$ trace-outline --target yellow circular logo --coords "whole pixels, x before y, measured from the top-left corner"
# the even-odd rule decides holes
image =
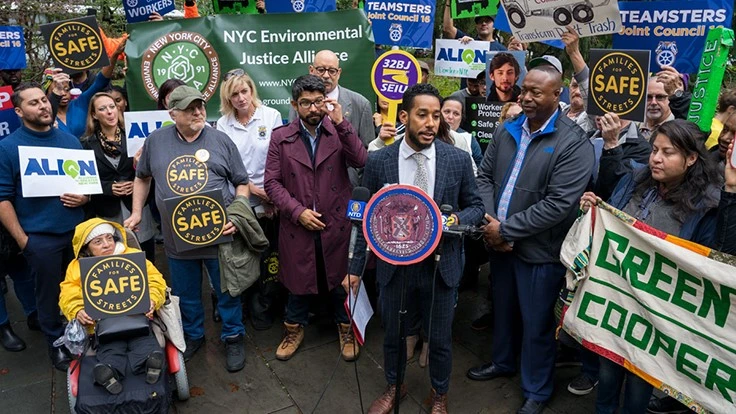
[[[612,112],[622,115],[628,114],[638,106],[645,95],[646,76],[636,59],[623,52],[613,52],[604,56],[592,69],[590,89],[594,104],[603,112]]]
[[[189,244],[200,246],[209,245],[222,235],[226,221],[226,213],[224,207],[212,198],[202,195],[193,195],[182,200],[174,209],[172,213],[172,226],[177,237]]]
[[[78,70],[84,70],[92,67],[101,59],[103,52],[102,39],[97,31],[87,24],[79,21],[71,21],[60,24],[53,30],[50,37],[51,53],[54,60],[58,65],[71,69]]]
[[[86,273],[84,280],[84,292],[90,303],[95,309],[105,314],[116,315],[122,314],[137,306],[145,295],[148,287],[142,269],[133,261],[124,257],[117,256],[101,260]]]
[[[185,155],[176,158],[169,164],[166,175],[169,188],[177,195],[189,195],[194,194],[202,190],[208,182],[208,177],[209,173],[207,165],[195,156],[189,155]]]

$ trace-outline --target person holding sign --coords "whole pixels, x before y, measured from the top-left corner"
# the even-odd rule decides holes
[[[204,343],[204,310],[201,297],[202,277],[202,266],[206,266],[210,281],[218,297],[218,307],[222,320],[221,338],[226,348],[226,369],[231,372],[240,371],[245,365],[244,337],[245,329],[242,322],[242,310],[239,299],[221,291],[217,243],[220,237],[232,234],[237,230],[225,216],[224,210],[235,197],[229,190],[229,184],[235,188],[235,195],[250,196],[248,175],[236,146],[226,134],[206,125],[205,98],[200,91],[190,86],[177,86],[168,97],[169,112],[174,123],[156,130],[146,139],[137,169],[133,187],[133,209],[131,215],[124,223],[127,228],[137,229],[141,222],[143,208],[150,192],[152,179],[156,181],[155,192],[156,203],[162,214],[162,230],[166,254],[169,260],[173,293],[180,297],[180,306],[186,343],[185,360],[189,360]],[[166,199],[188,208],[188,216],[178,215],[166,207]],[[200,194],[215,191],[221,194],[224,205]],[[192,249],[180,251],[181,244],[188,244]],[[185,203],[185,199],[198,200]],[[207,243],[200,247],[196,243]]]
[[[88,328],[88,332],[93,333],[96,321],[87,314],[83,297],[81,274],[79,259],[83,257],[95,257],[133,253],[140,250],[127,246],[126,233],[120,224],[96,218],[81,223],[76,227],[73,239],[74,252],[76,257],[68,266],[65,278],[60,287],[59,305],[64,315],[70,321],[75,319]],[[150,384],[156,383],[161,375],[164,362],[164,354],[153,333],[149,331],[149,335],[99,344],[96,356],[98,362],[93,371],[95,382],[112,394],[119,394],[123,388],[122,381],[128,363],[134,374],[146,373],[146,382]],[[149,319],[153,319],[153,312],[161,307],[165,302],[166,284],[162,275],[150,261],[146,260],[146,269],[150,302],[150,306],[146,315]],[[117,292],[127,289],[134,290],[136,286],[134,281],[127,283],[122,275],[118,284],[110,283],[111,279],[105,285],[104,290]]]
[[[60,284],[65,267],[73,257],[71,243],[74,229],[84,218],[83,205],[90,201],[90,196],[78,194],[64,194],[59,197],[23,197],[23,179],[26,175],[20,165],[19,146],[47,147],[51,153],[57,148],[82,149],[77,138],[54,127],[51,106],[44,92],[38,84],[25,83],[18,86],[11,98],[16,113],[23,123],[19,129],[0,142],[0,221],[17,243],[26,259],[28,268],[35,282],[36,301],[41,329],[46,336],[52,365],[65,372],[71,359],[63,348],[53,346],[53,342],[64,333],[59,314],[58,300]]]
[[[724,193],[718,190],[719,176],[713,164],[706,155],[703,147],[704,135],[695,124],[682,120],[673,120],[662,124],[653,131],[652,149],[647,166],[626,175],[618,183],[608,203],[653,228],[708,247],[723,248],[723,240],[732,235],[716,236],[717,208]],[[598,394],[595,407],[598,413],[614,413],[618,409],[623,382],[626,377],[623,400],[623,411],[633,413],[645,411],[649,402],[652,389],[650,384],[625,368],[601,356],[600,363]],[[593,192],[586,192],[580,200],[581,206],[585,211],[600,200]],[[727,182],[734,183],[733,168],[729,165],[726,169]],[[733,184],[729,188],[733,192]]]
[[[94,215],[121,224],[129,217],[132,206],[133,183],[135,173],[133,157],[128,157],[127,153],[124,126],[120,110],[111,94],[101,92],[94,95],[90,101],[86,130],[81,142],[84,148],[94,150],[102,186],[103,193],[93,195],[90,205]],[[154,242],[155,224],[147,202],[143,210],[143,218],[138,235],[139,240],[148,260],[154,261],[155,255],[155,246]]]

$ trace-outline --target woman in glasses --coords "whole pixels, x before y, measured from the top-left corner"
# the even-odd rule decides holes
[[[277,246],[276,238],[277,226],[277,211],[263,188],[266,161],[272,130],[282,125],[282,117],[278,111],[260,103],[254,81],[241,69],[234,69],[227,73],[220,89],[221,108],[222,117],[217,120],[216,128],[224,132],[230,137],[237,147],[249,176],[250,203],[271,246]],[[269,306],[269,298],[263,297],[252,289],[246,293],[252,322],[256,329],[268,329],[273,322],[267,312]],[[268,249],[263,255],[272,254]]]
[[[133,158],[128,156],[122,115],[112,95],[102,92],[94,95],[90,101],[87,119],[86,130],[81,142],[85,149],[90,149],[94,151],[102,187],[104,193],[91,196],[90,208],[95,216],[121,224],[130,214],[132,206],[133,182],[135,175]],[[140,229],[137,235],[148,260],[154,261],[155,247],[153,239],[155,232],[155,227],[151,213],[147,203],[143,211],[143,217]]]

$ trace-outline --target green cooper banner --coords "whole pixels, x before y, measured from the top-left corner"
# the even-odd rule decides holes
[[[159,86],[168,79],[179,79],[201,91],[207,100],[208,119],[213,120],[219,117],[219,88],[226,72],[235,68],[242,68],[253,78],[260,98],[264,104],[280,111],[283,117],[287,119],[291,96],[291,85],[296,78],[307,73],[315,54],[322,49],[333,50],[341,61],[342,74],[339,83],[373,101],[370,74],[375,55],[371,27],[362,10],[347,10],[324,13],[311,13],[308,19],[298,14],[230,15],[216,15],[193,19],[182,19],[129,25],[130,36],[125,50],[129,68],[126,77],[131,109],[137,111],[155,109]]]

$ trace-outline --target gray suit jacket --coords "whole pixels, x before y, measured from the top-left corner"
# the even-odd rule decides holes
[[[343,115],[353,127],[366,148],[370,142],[376,138],[372,117],[373,112],[369,101],[364,97],[358,93],[338,85],[339,91],[339,96],[338,101],[342,108]],[[290,107],[289,116],[289,123],[297,117],[293,107]]]
[[[461,224],[476,225],[483,219],[484,209],[473,173],[469,154],[439,140],[435,140],[436,160],[436,175],[434,191],[434,200],[437,205],[447,204],[451,205]],[[370,154],[364,170],[363,184],[373,195],[386,184],[399,183],[399,140],[393,144]],[[448,237],[443,240],[443,252],[439,265],[439,272],[448,287],[458,286],[462,272],[462,239]],[[360,231],[355,248],[355,256],[350,265],[349,273],[359,275],[366,259],[365,255],[366,241]],[[398,267],[378,259],[377,264],[377,281],[383,286],[387,285]]]

